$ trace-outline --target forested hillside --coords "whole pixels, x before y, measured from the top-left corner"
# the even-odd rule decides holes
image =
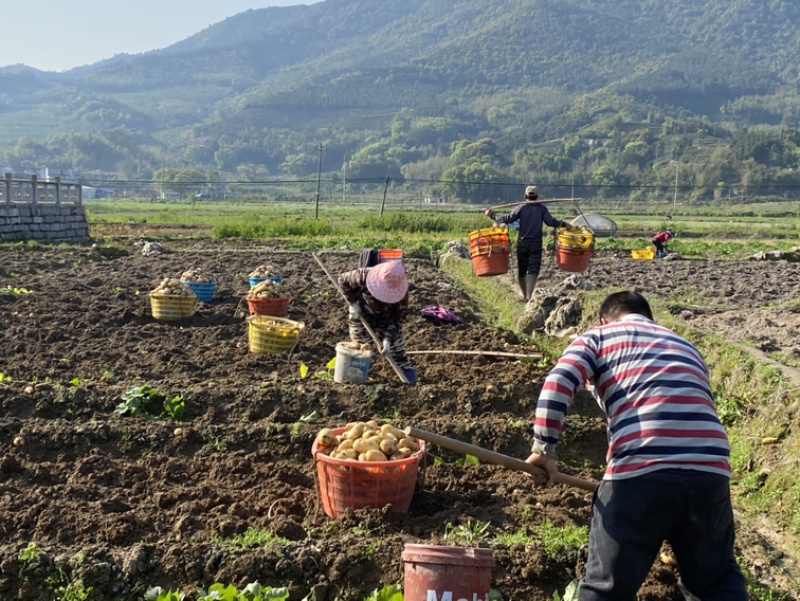
[[[324,149],[323,171],[332,178],[345,171],[350,182],[381,185],[388,176],[397,183],[469,201],[495,194],[485,183],[527,182],[580,187],[590,195],[631,195],[642,200],[659,195],[676,176],[687,195],[696,200],[760,196],[792,197],[800,183],[800,97],[798,90],[800,47],[800,5],[789,1],[678,0],[668,3],[646,0],[326,0],[315,5],[253,10],[231,17],[171,47],[135,56],[121,56],[59,75],[18,68],[0,70],[0,163],[15,168],[72,167],[98,178],[195,180],[199,175],[215,181],[261,181],[272,178],[303,178],[316,173],[320,147]]]

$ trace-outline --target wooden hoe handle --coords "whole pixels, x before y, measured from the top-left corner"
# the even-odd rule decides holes
[[[447,448],[458,453],[472,455],[485,462],[498,465],[513,470],[526,472],[535,476],[546,475],[546,471],[541,467],[513,457],[505,455],[457,440],[414,428],[409,426],[405,431],[408,436],[421,439],[441,447]],[[566,474],[558,473],[554,479],[558,483],[578,488],[586,491],[593,492],[597,490],[599,483],[572,476]]]

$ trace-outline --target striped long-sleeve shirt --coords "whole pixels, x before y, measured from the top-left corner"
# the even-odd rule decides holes
[[[609,445],[604,480],[625,479],[661,469],[691,469],[730,476],[730,444],[716,413],[706,364],[694,346],[673,332],[638,314],[630,314],[612,323],[593,328],[571,344],[546,379],[536,410],[533,452],[553,456],[554,446],[560,438],[568,409],[577,388],[583,383],[594,383],[594,396],[607,417]]]

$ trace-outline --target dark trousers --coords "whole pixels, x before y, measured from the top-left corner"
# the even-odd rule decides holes
[[[542,247],[541,243],[534,243],[518,242],[517,246],[518,272],[519,277],[524,277],[528,274],[537,275],[538,277],[541,268],[542,256]]]
[[[669,542],[675,554],[681,577],[681,587],[686,598],[704,601],[748,601],[746,582],[735,559],[733,546],[735,534],[728,477],[691,470],[662,470],[624,480],[602,482],[595,496],[590,534],[589,553],[585,576],[580,585],[579,601],[636,601],[637,592],[649,573],[664,540]]]

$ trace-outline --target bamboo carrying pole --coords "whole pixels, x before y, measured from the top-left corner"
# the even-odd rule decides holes
[[[491,356],[515,358],[543,359],[542,353],[527,354],[511,353],[507,352],[454,350],[419,350],[417,351],[408,351],[407,354],[446,354],[459,355],[482,356]]]
[[[406,384],[410,383],[405,375],[393,358],[384,352],[382,343],[374,331],[362,315],[360,318],[361,323],[368,332],[379,349],[379,353],[386,358],[402,382]],[[312,253],[312,256],[320,266],[343,298],[348,301],[346,296],[336,280],[323,263],[316,253]]]
[[[489,207],[490,210],[495,210],[514,207],[521,205],[528,204],[533,205],[553,203],[562,202],[577,202],[583,199],[579,198],[572,198],[568,199],[550,199],[546,200],[526,201],[519,202],[500,205]]]
[[[543,468],[519,459],[498,453],[454,439],[446,437],[411,427],[407,427],[404,431],[408,436],[426,441],[462,454],[472,455],[485,462],[501,466],[513,470],[526,472],[534,476],[542,476],[547,474]],[[572,486],[586,491],[593,492],[597,490],[599,483],[561,473],[557,473],[554,479],[556,483]]]

